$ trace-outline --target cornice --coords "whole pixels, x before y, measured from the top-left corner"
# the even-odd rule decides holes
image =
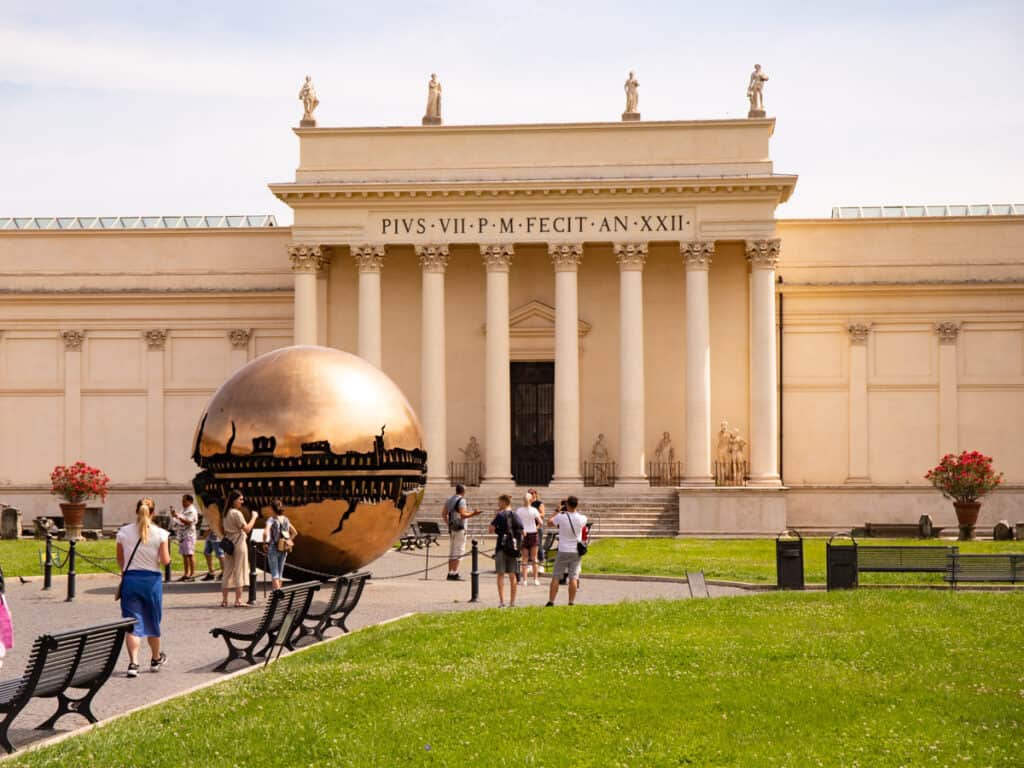
[[[779,203],[787,201],[796,184],[798,176],[773,174],[769,176],[685,178],[540,180],[525,182],[521,180],[344,183],[276,183],[267,185],[277,198],[292,206],[335,204],[351,201],[363,205],[368,200],[382,201],[474,198],[487,199],[516,199],[560,197],[575,198],[599,195],[611,196],[656,195],[760,197],[778,197]]]
[[[777,285],[778,292],[786,294],[801,295],[825,295],[829,296],[852,295],[871,295],[886,296],[895,295],[918,296],[925,294],[953,294],[957,296],[972,295],[1024,295],[1024,281],[1017,280],[980,282],[951,281],[936,282],[874,283],[786,282]],[[779,271],[784,273],[785,267],[784,263]]]
[[[290,225],[269,227],[235,228],[224,227],[220,228],[191,228],[109,229],[0,229],[0,237],[33,237],[38,238],[55,237],[98,238],[114,236],[119,237],[155,237],[171,235],[180,238],[184,236],[201,237],[222,237],[232,235],[261,235],[271,237],[289,237],[291,229]]]
[[[624,122],[620,120],[610,121],[558,123],[496,124],[467,124],[428,126],[417,125],[397,126],[341,126],[308,128],[296,127],[292,129],[297,136],[362,135],[390,135],[410,133],[505,133],[511,131],[518,133],[531,132],[550,133],[559,132],[600,131],[640,131],[669,128],[710,129],[768,126],[770,135],[774,133],[775,117],[753,119],[747,118],[696,120],[676,120]]]
[[[850,218],[846,219],[830,218],[778,218],[776,221],[779,226],[796,228],[815,227],[826,225],[832,227],[899,226],[963,225],[964,223],[981,224],[1013,224],[1024,226],[1024,215],[985,215],[983,216],[942,216]]]

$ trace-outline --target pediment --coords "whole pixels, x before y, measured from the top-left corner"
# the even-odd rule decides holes
[[[532,300],[512,310],[509,316],[509,322],[510,336],[553,336],[555,327],[555,308],[536,300]],[[591,328],[591,324],[578,319],[578,334],[581,338],[587,334]],[[483,330],[486,334],[486,325]]]

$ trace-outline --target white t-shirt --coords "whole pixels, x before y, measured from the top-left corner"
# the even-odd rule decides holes
[[[582,531],[587,522],[587,517],[579,512],[568,513],[560,512],[553,517],[553,522],[557,525],[559,533],[558,542],[558,552],[574,553],[578,551],[576,547],[577,541],[582,541]],[[572,527],[570,527],[570,515],[572,519]]]
[[[536,533],[538,529],[537,521],[538,513],[533,507],[520,506],[515,511],[516,516],[523,528],[524,533]]]
[[[178,516],[187,520],[187,524],[175,520],[175,526],[178,530],[187,535],[190,534],[194,536],[196,533],[196,524],[198,520],[198,510],[194,504],[190,504],[181,511]]]
[[[120,527],[115,540],[121,544],[126,566],[131,558],[128,570],[138,570],[162,572],[163,568],[159,561],[159,546],[168,539],[168,531],[150,523],[148,542],[140,545],[132,558],[132,553],[139,538],[137,524],[133,522]]]

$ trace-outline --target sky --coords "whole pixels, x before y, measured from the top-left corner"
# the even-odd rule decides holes
[[[622,84],[631,69],[640,81],[640,110],[645,120],[740,118],[747,114],[746,84],[755,61],[769,74],[764,99],[768,115],[778,119],[770,150],[776,172],[799,174],[795,195],[777,210],[780,218],[828,217],[836,205],[1024,202],[1024,1],[757,2],[475,0],[471,2],[312,0],[296,5],[258,0],[127,2],[100,0],[0,0],[0,216],[275,214],[281,224],[291,223],[291,211],[268,191],[267,183],[293,180],[299,142],[291,130],[303,112],[296,96],[306,74],[312,75],[321,103],[315,115],[320,126],[417,125],[424,111],[428,74],[437,72],[444,87],[444,119],[447,124],[618,120],[624,105]]]

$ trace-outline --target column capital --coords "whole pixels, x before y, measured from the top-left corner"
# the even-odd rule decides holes
[[[237,349],[247,349],[251,335],[251,331],[248,329],[233,329],[228,332],[228,337],[230,341],[232,348]]]
[[[871,323],[851,323],[846,327],[850,337],[851,344],[857,344],[862,345],[867,343],[868,336],[873,326]]]
[[[382,271],[386,249],[384,245],[376,245],[362,244],[350,246],[351,253],[357,265],[359,272],[367,272],[378,273]]]
[[[316,273],[321,271],[330,263],[330,257],[326,252],[325,248],[320,245],[312,244],[294,244],[288,246],[288,255],[291,262],[293,272]]]
[[[777,265],[780,251],[780,239],[751,240],[746,241],[746,252],[748,261],[753,269],[775,269]]]
[[[421,268],[424,272],[445,273],[448,262],[449,252],[448,245],[419,245],[414,247]]]
[[[961,327],[960,323],[952,321],[943,321],[935,324],[935,331],[939,338],[940,343],[951,344],[956,344]]]
[[[648,252],[648,244],[645,242],[633,242],[629,243],[617,243],[613,244],[613,251],[621,271],[642,271],[644,267]]]
[[[556,272],[576,272],[582,260],[583,250],[582,243],[553,243],[548,245],[548,251]]]
[[[480,244],[480,251],[483,262],[488,272],[508,272],[514,253],[514,246],[511,244]]]
[[[153,329],[142,332],[144,337],[150,350],[164,350],[168,332],[163,329]]]
[[[682,256],[687,270],[709,270],[715,250],[715,245],[714,241],[690,241],[680,243],[680,252]]]
[[[61,333],[65,348],[65,350],[72,351],[76,351],[80,350],[85,336],[85,332],[80,330],[68,330]]]

